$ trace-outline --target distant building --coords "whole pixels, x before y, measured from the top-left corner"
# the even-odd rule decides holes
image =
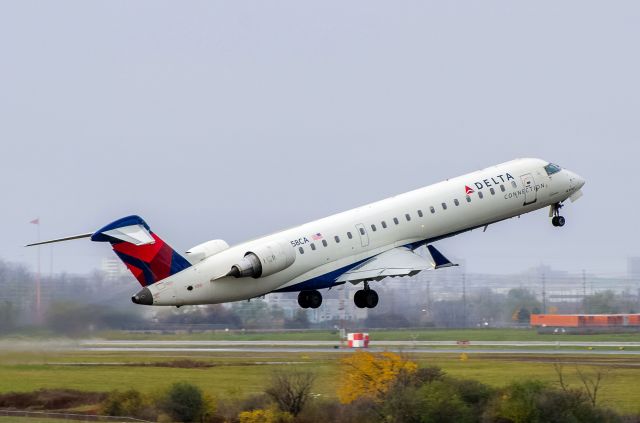
[[[114,281],[119,279],[123,276],[128,274],[128,269],[120,259],[116,258],[103,258],[101,265],[101,270],[104,274],[105,281]]]
[[[640,257],[629,257],[627,260],[627,273],[629,278],[636,281],[640,281]]]

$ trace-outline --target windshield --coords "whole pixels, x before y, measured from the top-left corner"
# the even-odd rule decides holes
[[[551,175],[556,173],[562,170],[561,167],[555,164],[551,163],[550,163],[544,167],[548,175]]]

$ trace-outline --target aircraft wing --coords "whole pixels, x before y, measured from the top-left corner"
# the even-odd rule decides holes
[[[355,282],[365,280],[380,280],[388,276],[412,276],[424,270],[436,269],[443,267],[457,266],[444,257],[435,247],[428,245],[428,249],[432,257],[433,261],[427,259],[416,254],[408,248],[404,247],[397,247],[373,257],[339,276],[335,282]]]

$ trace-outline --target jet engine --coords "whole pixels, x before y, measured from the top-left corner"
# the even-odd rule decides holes
[[[251,251],[246,252],[243,258],[237,264],[233,265],[227,276],[232,276],[237,278],[249,276],[255,278],[265,277],[286,269],[294,263],[295,259],[295,252],[291,244],[285,241],[276,241],[253,248]]]
[[[193,264],[201,261],[208,257],[212,256],[229,248],[229,246],[224,240],[219,239],[215,240],[211,240],[193,247],[186,251],[186,258]]]

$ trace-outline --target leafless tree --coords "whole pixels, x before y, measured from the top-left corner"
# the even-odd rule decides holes
[[[272,374],[270,382],[265,392],[270,397],[274,400],[282,411],[289,412],[295,417],[301,412],[311,395],[311,388],[317,376],[311,372],[295,371],[291,372],[277,371]]]
[[[576,364],[575,369],[576,374],[582,385],[582,389],[579,391],[588,398],[590,404],[594,407],[597,405],[597,400],[598,394],[602,387],[603,382],[610,373],[612,369],[609,367],[594,367],[592,373],[587,373]],[[558,382],[561,388],[564,392],[568,392],[572,391],[569,385],[566,381],[564,373],[564,366],[559,361],[554,364],[554,369],[558,378]]]
[[[598,393],[604,380],[609,374],[611,370],[610,368],[594,368],[593,374],[588,374],[583,371],[576,365],[576,372],[584,388],[584,390],[589,399],[592,406],[596,407]]]

